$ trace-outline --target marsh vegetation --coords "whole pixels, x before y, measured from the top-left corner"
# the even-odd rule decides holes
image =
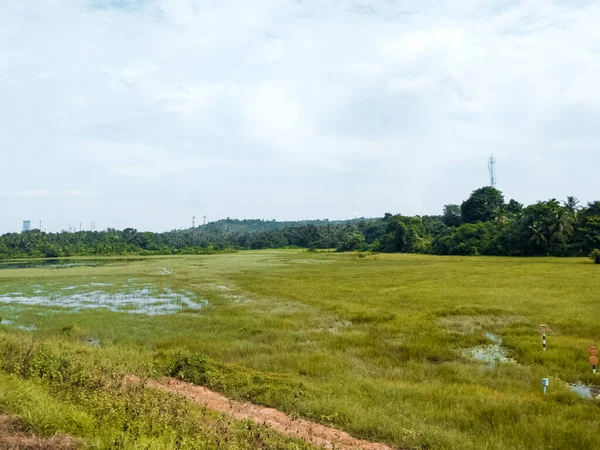
[[[89,266],[0,270],[0,410],[22,417],[41,436],[60,432],[78,439],[91,448],[311,448],[309,444],[284,437],[252,423],[236,421],[145,386],[123,385],[123,376],[134,373],[142,378],[168,376],[209,387],[232,399],[250,401],[344,430],[359,438],[386,443],[397,448],[497,449],[532,448],[595,448],[600,417],[600,402],[575,393],[568,385],[590,386],[599,385],[587,361],[587,345],[598,343],[597,296],[600,286],[597,266],[585,258],[532,258],[528,259],[387,254],[366,254],[275,250],[204,256],[154,257]],[[548,324],[548,351],[542,352],[539,323]],[[542,395],[540,379],[552,378],[547,396]]]

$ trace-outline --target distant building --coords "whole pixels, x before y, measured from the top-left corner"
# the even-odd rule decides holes
[[[31,227],[31,221],[29,220],[24,220],[23,223],[23,232],[30,231]]]

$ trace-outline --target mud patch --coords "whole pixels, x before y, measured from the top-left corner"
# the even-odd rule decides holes
[[[291,417],[276,409],[256,405],[246,402],[240,402],[234,401],[218,393],[200,386],[196,386],[173,379],[165,378],[160,382],[152,380],[147,381],[147,386],[153,388],[180,395],[192,401],[239,420],[251,420],[256,423],[266,425],[280,433],[298,439],[302,439],[314,445],[328,449],[365,450],[392,450],[392,448],[384,444],[371,442],[355,438],[343,431],[310,421]],[[125,383],[140,383],[139,379],[131,376],[126,378]]]
[[[0,449],[15,450],[74,450],[82,447],[81,442],[73,438],[66,436],[57,436],[45,439],[34,435],[26,431],[26,427],[19,421],[16,418],[0,413]]]

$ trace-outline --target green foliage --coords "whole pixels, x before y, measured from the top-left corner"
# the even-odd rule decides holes
[[[442,219],[445,224],[449,227],[457,227],[463,224],[463,219],[460,205],[450,204],[444,206],[443,216]]]
[[[594,262],[596,264],[600,264],[600,250],[598,249],[594,249],[592,253],[591,252],[590,257]]]
[[[195,228],[162,233],[140,232],[130,227],[122,231],[111,229],[102,232],[46,233],[36,230],[18,234],[12,233],[0,236],[0,258],[136,255],[203,255],[232,252],[242,249],[304,248],[311,249],[336,249],[340,252],[369,250],[382,252],[429,253],[448,255],[567,256],[586,256],[595,248],[600,248],[600,202],[593,202],[581,208],[577,199],[571,196],[562,204],[554,198],[525,207],[514,199],[505,205],[502,193],[493,187],[484,187],[474,191],[460,207],[455,204],[445,205],[442,216],[406,216],[387,213],[382,218],[339,221],[318,220],[314,221],[286,222],[225,219]]]
[[[522,204],[517,201],[513,199],[511,199],[507,205],[506,209],[508,213],[514,215],[512,216],[517,216],[521,214],[523,210],[523,204]]]
[[[365,237],[360,233],[355,231],[353,232],[349,232],[343,235],[342,239],[336,251],[344,252],[345,251],[351,251],[358,250],[363,248],[365,241]]]
[[[461,208],[462,218],[465,223],[487,222],[493,220],[496,214],[496,211],[504,207],[504,197],[500,191],[492,187],[486,186],[474,191],[468,199],[462,203]]]

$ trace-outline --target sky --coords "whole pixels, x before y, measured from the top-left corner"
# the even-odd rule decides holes
[[[22,0],[0,2],[0,233],[20,231],[24,218],[48,231],[76,228],[133,228],[156,231],[191,227],[193,215],[198,223],[227,217],[287,220],[322,218],[378,217],[387,212],[409,215],[441,214],[444,204],[463,202],[473,190],[488,183],[487,159],[495,155],[498,187],[506,196],[528,204],[551,198],[578,197],[583,203],[600,199],[600,1],[505,0],[371,0]]]

